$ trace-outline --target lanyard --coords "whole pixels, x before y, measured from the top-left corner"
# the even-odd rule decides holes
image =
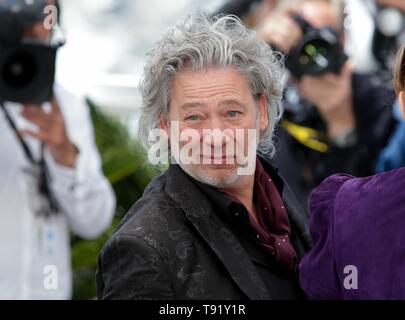
[[[19,142],[23,149],[25,155],[29,162],[33,165],[37,165],[40,169],[39,182],[38,188],[41,194],[42,194],[48,199],[51,211],[51,212],[58,213],[59,206],[50,186],[51,176],[50,176],[48,168],[44,159],[44,143],[41,143],[41,155],[39,161],[35,161],[35,160],[31,151],[27,144],[19,133],[15,123],[4,105],[4,103],[0,102],[0,106],[4,113],[7,121],[14,132]]]

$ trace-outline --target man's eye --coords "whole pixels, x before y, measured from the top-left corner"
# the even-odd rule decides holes
[[[229,111],[227,114],[228,117],[236,117],[241,114],[240,112],[236,111]]]
[[[186,116],[186,120],[196,121],[200,119],[199,116],[195,115],[191,115],[187,117]]]

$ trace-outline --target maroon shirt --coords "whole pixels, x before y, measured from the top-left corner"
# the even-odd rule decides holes
[[[268,253],[269,252],[278,263],[290,271],[296,271],[298,258],[294,248],[290,240],[291,234],[291,230],[288,215],[278,190],[276,186],[264,169],[258,157],[256,160],[256,167],[254,181],[253,198],[256,210],[257,221],[249,211],[249,220],[251,225],[255,232],[257,239]],[[227,197],[243,206],[239,200],[233,196],[225,193]]]
[[[286,214],[279,219],[279,216],[271,213],[276,205],[268,206],[265,210],[262,201],[268,204],[270,196],[265,192],[263,201],[263,196],[255,196],[255,202],[259,217],[259,224],[252,219],[246,207],[236,198],[219,191],[213,187],[192,179],[201,189],[211,203],[218,216],[228,225],[229,230],[233,232],[251,258],[254,265],[264,282],[273,299],[300,299],[304,297],[297,281],[296,264],[295,260],[297,260],[295,252],[291,244],[296,234],[290,235],[294,230],[289,231],[289,218],[285,210],[274,210],[277,214],[281,213]],[[257,190],[266,180],[262,181],[262,178],[267,178],[271,173],[263,175],[263,170],[266,170],[258,160],[257,168],[255,178],[254,192],[258,194]],[[283,204],[277,180],[270,184],[274,189],[272,193],[277,198],[276,203],[281,204],[277,207],[281,208]],[[279,236],[288,235],[288,237],[282,237],[278,247],[276,240]],[[275,221],[276,228],[270,224]],[[284,226],[278,225],[280,220]]]
[[[291,233],[289,220],[287,212],[280,195],[275,185],[270,177],[265,171],[259,159],[257,157],[256,164],[255,178],[253,195],[256,209],[257,221],[253,218],[252,214],[248,214],[252,226],[259,236],[259,240],[265,249],[273,255],[276,260],[290,270],[295,270],[297,266],[297,255],[291,243],[290,239]]]

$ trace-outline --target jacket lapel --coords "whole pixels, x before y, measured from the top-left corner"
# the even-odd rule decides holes
[[[178,165],[171,165],[167,175],[166,192],[179,206],[185,213],[186,217],[212,249],[224,265],[235,282],[246,295],[251,299],[258,300],[271,298],[264,284],[256,270],[250,258],[240,243],[234,235],[221,221],[214,213],[212,206],[208,200]]]

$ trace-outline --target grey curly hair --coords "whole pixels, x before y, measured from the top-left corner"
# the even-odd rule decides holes
[[[151,130],[159,128],[160,120],[167,116],[171,92],[171,84],[175,76],[182,68],[186,64],[194,70],[199,70],[210,66],[227,67],[234,68],[245,75],[251,86],[252,94],[256,99],[263,94],[267,100],[267,109],[269,120],[269,126],[259,134],[258,152],[268,156],[272,157],[275,151],[273,139],[273,132],[276,125],[282,116],[283,110],[281,101],[283,89],[281,81],[283,70],[283,58],[280,52],[272,51],[271,47],[257,37],[255,32],[246,28],[237,16],[217,16],[212,18],[199,14],[194,16],[188,16],[183,22],[168,32],[149,54],[149,59],[144,69],[144,73],[140,85],[143,104],[138,130],[138,136],[146,148],[150,147],[148,136]]]

